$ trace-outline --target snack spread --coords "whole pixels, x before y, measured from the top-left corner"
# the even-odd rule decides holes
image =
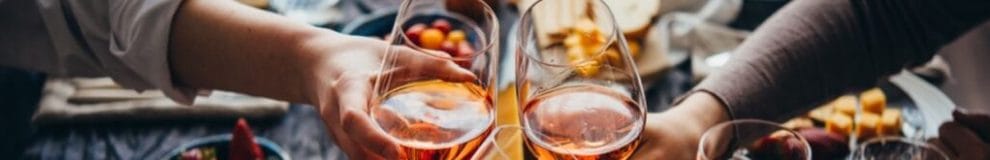
[[[841,159],[848,154],[848,149],[845,145],[850,137],[854,136],[858,139],[863,140],[881,136],[901,136],[902,114],[899,109],[887,108],[887,102],[886,95],[878,88],[872,88],[857,95],[849,95],[841,96],[830,102],[809,112],[806,116],[795,118],[783,124],[785,127],[798,130],[800,134],[806,138],[813,151],[814,159]],[[857,119],[857,107],[860,107],[860,111]],[[815,124],[822,124],[823,128],[818,128]],[[808,125],[809,118],[812,124]]]

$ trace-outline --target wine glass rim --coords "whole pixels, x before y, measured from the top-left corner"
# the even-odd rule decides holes
[[[857,147],[856,152],[858,152],[855,156],[865,157],[865,149],[870,145],[876,144],[895,143],[902,143],[926,149],[933,151],[937,154],[944,159],[949,159],[947,154],[943,151],[937,147],[929,143],[925,142],[915,139],[897,136],[883,136],[881,137],[872,138],[863,142]]]
[[[699,159],[706,160],[712,160],[713,158],[707,156],[704,142],[712,136],[710,132],[711,131],[716,128],[723,128],[731,125],[740,124],[755,124],[772,126],[777,129],[777,131],[783,130],[789,133],[800,140],[803,145],[804,151],[807,155],[806,154],[806,159],[810,160],[812,156],[812,153],[810,145],[807,141],[806,138],[797,133],[797,131],[787,128],[778,123],[775,122],[757,119],[739,119],[735,120],[732,120],[720,123],[713,126],[704,131],[699,139],[697,155]],[[736,139],[737,134],[733,134],[733,139]]]
[[[496,44],[497,40],[492,39],[494,34],[496,38],[498,35],[499,26],[497,16],[494,11],[490,8],[488,4],[480,0],[469,0],[478,3],[482,5],[484,15],[487,19],[491,19],[494,23],[490,23],[491,29],[490,35],[485,35],[480,26],[470,18],[464,16],[459,14],[443,14],[439,11],[434,11],[426,13],[425,15],[435,15],[454,19],[462,23],[475,33],[479,33],[482,47],[474,51],[471,56],[467,57],[442,56],[431,54],[426,55],[444,59],[459,60],[470,60],[484,54],[485,55],[489,54],[488,51],[492,49]],[[420,47],[411,41],[408,36],[406,36],[403,26],[417,15],[411,15],[413,16],[402,17],[398,17],[392,36],[397,36],[403,40],[403,44],[414,50],[426,52],[427,51],[438,51]],[[397,15],[401,15],[410,7],[413,0],[404,0]]]
[[[602,0],[593,0],[607,8],[604,13],[609,17],[610,24],[613,25],[611,34],[608,34],[606,43],[593,56],[596,57],[602,56],[612,44],[619,42],[619,38],[624,38],[618,27],[615,17],[607,3]],[[533,57],[535,53],[525,52],[525,48],[528,48],[532,45],[529,43],[529,33],[527,32],[517,30],[517,37],[516,35],[519,50],[516,51],[522,52],[523,57],[531,60],[543,65],[558,67],[574,67],[574,65],[567,63],[559,64],[546,62],[541,58]],[[520,15],[520,19],[517,23],[517,28],[523,28],[523,25],[536,25],[528,23],[533,16],[534,7],[548,0],[538,0],[527,7],[524,13]],[[624,45],[619,47],[625,47]]]

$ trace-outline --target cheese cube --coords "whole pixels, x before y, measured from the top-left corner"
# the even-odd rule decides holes
[[[834,113],[834,108],[829,104],[827,104],[814,109],[807,114],[807,116],[817,121],[824,122]]]
[[[856,111],[857,104],[857,100],[855,96],[850,95],[846,95],[838,98],[831,103],[836,110],[836,111],[849,115],[855,115]]]
[[[855,135],[861,139],[868,139],[876,136],[878,126],[880,122],[880,116],[876,114],[870,113],[864,113],[856,120],[855,127]]]
[[[832,114],[825,122],[825,127],[826,131],[843,135],[849,135],[853,127],[853,121],[851,117],[847,115],[843,114]]]
[[[902,123],[901,114],[900,110],[894,109],[885,109],[880,117],[880,125],[878,126],[877,133],[879,135],[891,136],[895,136],[900,134],[901,125]]]
[[[860,95],[860,103],[863,108],[864,113],[865,112],[877,114],[881,114],[884,110],[886,106],[886,98],[882,90],[878,88],[874,88],[863,92]]]

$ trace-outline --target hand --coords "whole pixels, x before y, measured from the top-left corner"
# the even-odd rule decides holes
[[[632,159],[673,159],[677,160],[688,159],[695,159],[699,141],[702,134],[709,128],[714,125],[728,120],[728,117],[721,104],[715,97],[709,94],[700,92],[692,95],[686,99],[679,105],[674,107],[669,110],[662,113],[652,113],[647,115],[647,123],[644,129],[642,143],[638,150],[632,157]]]
[[[689,123],[681,123],[688,121],[682,118],[691,118],[673,114],[667,114],[671,112],[665,112],[663,113],[652,113],[647,115],[647,122],[642,137],[642,143],[637,152],[633,155],[631,159],[674,159],[678,160],[685,159],[694,159],[696,152],[699,139],[704,130],[696,126],[688,125]]]
[[[311,45],[318,56],[314,57],[311,74],[314,81],[308,86],[312,86],[311,95],[311,103],[315,104],[338,146],[352,159],[394,159],[402,152],[384,131],[379,129],[368,113],[374,80],[379,76],[383,76],[378,73],[382,59],[389,44],[383,41],[374,39],[340,35],[340,37],[319,41]],[[399,46],[396,53],[398,66],[383,73],[390,76],[401,77],[405,74],[428,73],[438,78],[450,81],[467,81],[477,79],[471,72],[461,68],[453,62],[434,56],[447,56],[443,54],[419,52],[409,48]],[[425,54],[434,54],[431,57]]]
[[[969,114],[956,110],[953,114],[954,121],[944,123],[939,129],[939,138],[930,140],[934,144],[942,149],[945,153],[949,155],[950,159],[990,159],[990,115]]]

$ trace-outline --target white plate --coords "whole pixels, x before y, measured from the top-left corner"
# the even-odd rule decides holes
[[[900,73],[889,78],[889,81],[903,91],[907,96],[911,98],[918,110],[924,118],[925,125],[924,123],[923,131],[919,137],[925,138],[925,139],[937,137],[938,135],[938,130],[942,123],[952,120],[951,112],[955,109],[956,106],[947,95],[942,92],[936,87],[910,72],[903,71]]]

